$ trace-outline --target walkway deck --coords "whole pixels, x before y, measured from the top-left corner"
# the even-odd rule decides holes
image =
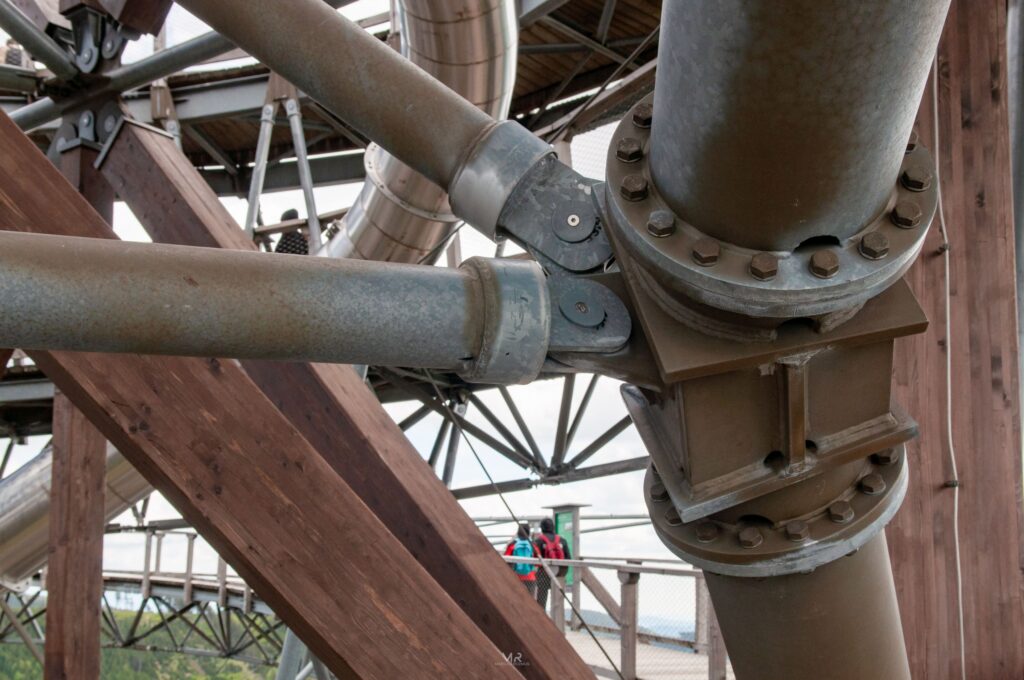
[[[637,675],[639,680],[708,680],[708,656],[658,645],[639,644],[637,648]],[[584,631],[566,631],[567,638],[585,662],[593,668],[598,678],[608,678],[617,680],[618,676],[593,639]],[[610,635],[599,635],[598,639],[617,666],[619,663],[619,639]],[[727,677],[731,680],[735,677],[730,669]]]

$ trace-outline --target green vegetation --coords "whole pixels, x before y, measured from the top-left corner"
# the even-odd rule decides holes
[[[274,677],[274,668],[255,668],[239,661],[204,657],[197,657],[161,652],[146,652],[131,650],[105,649],[102,654],[101,679],[106,680],[180,680],[204,678],[215,678],[219,680],[268,680]],[[0,648],[0,678],[7,680],[39,680],[43,677],[41,668],[28,651],[21,644],[2,644]]]

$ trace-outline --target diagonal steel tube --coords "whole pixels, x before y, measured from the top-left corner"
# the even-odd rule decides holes
[[[366,135],[431,180],[445,188],[457,172],[466,153],[496,121],[353,23],[317,0],[182,0],[178,3],[209,24]],[[418,131],[435,133],[443,129],[443,134],[415,134]]]
[[[32,57],[42,62],[60,79],[70,80],[80,73],[69,52],[63,48],[42,31],[9,0],[0,0],[0,27],[25,48]]]

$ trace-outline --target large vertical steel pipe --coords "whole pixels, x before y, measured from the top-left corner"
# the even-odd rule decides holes
[[[847,0],[697,0],[664,3],[651,148],[651,173],[659,191],[676,213],[705,233],[727,242],[761,250],[790,250],[811,237],[831,236],[842,239],[856,233],[883,210],[895,183],[950,0],[851,2]]]
[[[856,552],[808,573],[766,578],[742,578],[705,572],[706,580],[737,680],[863,680],[868,679],[909,680],[910,674],[885,536],[881,533]]]

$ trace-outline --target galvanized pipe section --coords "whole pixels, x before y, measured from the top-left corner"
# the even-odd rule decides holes
[[[507,116],[514,85],[517,56],[518,32],[514,0],[463,0],[440,3],[427,0],[402,0],[396,3],[396,27],[401,37],[401,54],[491,116],[500,119]],[[373,143],[365,155],[367,179],[359,196],[343,221],[341,231],[326,247],[328,256],[399,262],[427,262],[439,252],[439,246],[450,233],[456,222],[444,190]]]
[[[67,80],[73,78],[80,73],[69,52],[63,48],[42,31],[9,0],[0,0],[0,27],[25,48],[33,58],[44,63],[57,77]]]
[[[737,678],[753,680],[790,680],[808,678],[828,678],[832,680],[862,680],[869,678],[892,680],[911,680],[891,567],[884,532],[857,551],[809,573],[767,578],[750,578],[723,576],[705,571],[705,577]]]
[[[826,236],[844,239],[858,232],[885,208],[896,179],[950,0],[851,2],[847,0],[698,0],[664,3],[651,148],[651,173],[658,189],[674,211],[703,232],[721,240],[759,250],[791,250],[809,238]]]
[[[0,586],[18,588],[46,563],[48,551],[48,534],[52,457],[52,449],[48,446],[38,455],[0,483]],[[108,447],[106,466],[106,486],[104,500],[106,522],[110,521],[151,492],[151,488],[142,476],[112,447]]]
[[[520,382],[535,378],[544,360],[550,329],[550,302],[542,269],[534,262],[472,259],[459,269],[239,252],[200,248],[2,232],[0,242],[0,345],[38,349],[310,361],[435,368],[455,371],[480,382]]]
[[[180,4],[366,135],[435,183],[447,188],[466,154],[495,122],[492,118],[357,26],[318,0],[179,0]]]
[[[219,34],[210,32],[160,52],[134,63],[116,68],[105,75],[105,80],[93,87],[73,96],[57,101],[49,97],[40,99],[17,110],[11,115],[11,119],[23,130],[30,130],[58,118],[67,110],[81,106],[93,99],[122,92],[151,83],[155,80],[166,77],[183,69],[215,57],[234,49],[234,44]]]

